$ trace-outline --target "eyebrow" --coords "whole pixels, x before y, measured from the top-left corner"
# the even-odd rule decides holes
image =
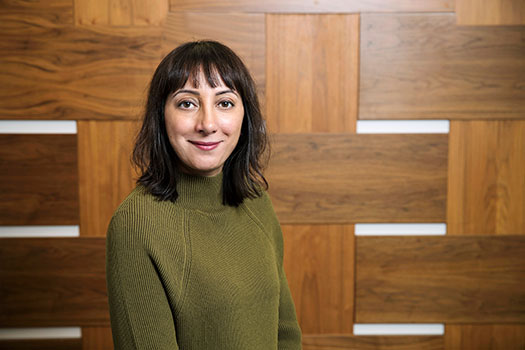
[[[187,93],[192,94],[198,96],[200,96],[200,93],[197,91],[195,90],[183,89],[182,90],[178,90],[178,91],[174,93],[173,97],[181,93]],[[238,95],[234,90],[228,89],[226,90],[220,91],[215,94],[217,96],[228,93],[232,93],[236,95]]]

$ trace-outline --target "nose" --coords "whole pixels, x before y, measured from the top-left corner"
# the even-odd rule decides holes
[[[199,134],[206,135],[212,134],[217,132],[217,122],[215,112],[212,106],[203,106],[200,112],[199,119],[196,125],[196,129]]]

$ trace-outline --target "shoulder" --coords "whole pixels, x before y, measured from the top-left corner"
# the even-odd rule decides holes
[[[133,189],[129,195],[125,198],[116,210],[112,218],[118,217],[135,216],[142,216],[147,215],[150,210],[154,207],[158,206],[160,202],[143,187],[139,185]]]
[[[281,228],[272,204],[271,199],[267,191],[263,191],[259,197],[251,199],[245,199],[242,205],[245,209],[247,211],[269,236],[278,251],[280,256],[282,254],[283,240]]]
[[[278,225],[278,220],[276,215],[269,195],[267,191],[262,191],[260,196],[255,198],[249,198],[245,199],[242,205],[249,210],[256,216],[264,223],[274,224],[277,223]]]
[[[182,231],[178,226],[182,224],[183,211],[173,203],[168,201],[159,201],[142,186],[137,186],[124,200],[118,207],[113,215],[109,224],[107,234],[108,244],[114,242],[123,247],[134,247],[137,245],[144,245],[156,238],[162,239],[166,232],[175,230]]]

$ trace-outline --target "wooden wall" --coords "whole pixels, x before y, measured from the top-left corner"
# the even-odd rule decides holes
[[[376,0],[356,1],[154,0],[51,0],[0,0],[0,120],[77,120],[76,135],[0,134],[0,225],[80,225],[80,238],[0,238],[0,327],[82,327],[81,339],[27,340],[0,340],[0,349],[112,349],[103,265],[105,229],[114,209],[134,186],[135,174],[128,161],[138,125],[148,81],[163,55],[182,42],[205,38],[223,41],[241,55],[255,77],[272,137],[272,158],[267,172],[272,199],[283,228],[285,243],[285,266],[304,336],[304,349],[429,350],[525,350],[525,57],[525,6],[521,0]],[[447,223],[446,236],[355,236],[356,223]],[[449,133],[358,133],[358,123],[374,120],[450,120]],[[354,324],[433,323],[444,324],[444,335],[354,335]]]

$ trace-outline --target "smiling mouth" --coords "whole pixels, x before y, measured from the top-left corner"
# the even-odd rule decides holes
[[[193,141],[188,141],[192,144],[201,150],[208,151],[210,151],[218,147],[218,146],[222,141],[213,142]]]

